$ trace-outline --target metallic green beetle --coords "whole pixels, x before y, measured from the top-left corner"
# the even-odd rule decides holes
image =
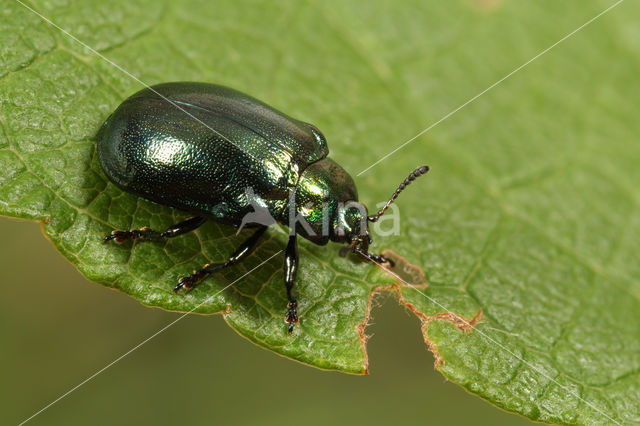
[[[357,191],[352,178],[342,167],[329,158],[326,140],[317,128],[289,117],[252,97],[224,86],[191,82],[173,82],[143,89],[124,101],[103,124],[97,135],[98,158],[107,177],[122,189],[155,202],[190,212],[196,215],[161,232],[146,228],[128,231],[115,230],[103,240],[120,242],[137,238],[151,240],[170,238],[194,230],[209,219],[237,227],[257,227],[256,231],[223,263],[209,264],[189,276],[181,278],[173,290],[191,289],[206,276],[241,261],[251,253],[269,225],[277,221],[290,227],[290,235],[284,262],[284,279],[289,302],[286,318],[289,333],[298,320],[296,296],[293,291],[298,267],[297,234],[321,246],[330,241],[349,244],[340,251],[343,256],[349,250],[370,261],[394,265],[391,260],[367,251],[371,242],[367,221],[376,222],[407,184],[428,171],[428,166],[419,167],[402,183],[381,211],[368,217],[366,207],[358,202]]]

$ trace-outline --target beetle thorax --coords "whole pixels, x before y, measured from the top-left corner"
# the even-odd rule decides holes
[[[324,245],[330,240],[337,242],[349,242],[353,234],[367,233],[367,210],[363,205],[357,202],[357,191],[352,178],[342,167],[329,158],[325,158],[308,166],[301,175],[294,192],[290,200],[288,208],[284,210],[279,220],[291,228],[295,226],[295,233],[300,235],[317,244]]]

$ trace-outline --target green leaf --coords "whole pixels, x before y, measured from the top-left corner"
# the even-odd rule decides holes
[[[437,367],[447,378],[503,408],[540,421],[559,423],[640,423],[640,265],[637,254],[640,247],[640,168],[637,67],[640,63],[637,24],[640,5],[625,1],[366,173],[355,175],[614,3],[600,0],[533,3],[473,0],[393,2],[289,2],[274,7],[267,2],[245,1],[214,5],[205,1],[162,2],[137,0],[75,3],[59,0],[27,4],[131,74],[122,72],[17,2],[5,1],[0,10],[0,214],[42,221],[44,231],[60,251],[89,279],[124,291],[145,304],[183,312],[220,313],[239,334],[275,352],[318,367],[359,374],[368,371],[365,328],[375,293],[394,290],[421,322],[425,341],[438,359]],[[185,296],[171,291],[178,278],[208,262],[223,261],[243,239],[229,228],[210,223],[193,233],[161,243],[102,244],[100,238],[115,228],[167,227],[188,215],[122,193],[106,180],[95,157],[95,133],[106,117],[125,98],[143,86],[132,75],[146,84],[180,80],[219,82],[248,93],[297,118],[316,124],[327,136],[333,157],[356,177],[361,199],[373,210],[413,168],[426,162],[433,170],[399,198],[400,235],[376,237],[373,250],[391,249],[424,270],[428,286],[408,285],[370,265],[339,257],[335,245],[321,247],[302,241],[299,280],[301,324],[288,336],[283,319],[287,307],[281,272],[286,234],[273,230],[249,260],[211,278]],[[401,263],[398,272],[419,277],[419,271]]]

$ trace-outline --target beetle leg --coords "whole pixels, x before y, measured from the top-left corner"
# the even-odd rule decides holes
[[[183,288],[188,291],[194,287],[205,277],[210,274],[214,273],[239,262],[248,256],[255,248],[258,242],[266,230],[267,226],[261,226],[255,233],[239,246],[233,254],[229,257],[227,261],[223,263],[207,264],[200,270],[196,271],[190,276],[180,278],[178,284],[174,287],[173,291],[176,292]]]
[[[153,230],[147,227],[136,230],[125,231],[115,230],[109,235],[103,238],[104,243],[113,240],[119,243],[132,239],[156,240],[175,237],[194,230],[203,224],[207,220],[203,217],[196,216],[187,219],[181,222],[171,226],[164,231],[161,232]]]
[[[382,255],[375,254],[367,252],[365,252],[359,249],[355,249],[354,252],[356,253],[367,260],[371,261],[375,263],[388,263],[391,268],[395,267],[395,263],[393,260]]]
[[[395,268],[395,262],[391,259],[382,255],[375,254],[371,253],[369,253],[370,258],[376,262],[379,263],[388,263],[391,268]]]
[[[298,267],[298,259],[297,238],[295,234],[289,237],[289,241],[286,250],[284,264],[284,280],[286,288],[288,301],[288,312],[285,320],[288,324],[288,331],[290,334],[293,330],[294,326],[298,321],[297,310],[297,300],[292,291],[296,279]]]

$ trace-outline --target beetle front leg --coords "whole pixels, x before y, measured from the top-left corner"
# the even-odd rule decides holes
[[[295,234],[289,237],[289,241],[285,252],[284,269],[284,282],[286,287],[288,302],[288,312],[285,320],[288,324],[288,331],[290,334],[293,330],[294,326],[298,321],[297,310],[297,302],[296,298],[293,294],[293,287],[296,281],[298,266],[298,259],[297,238]]]
[[[201,226],[206,220],[205,218],[196,216],[187,219],[181,222],[171,226],[162,232],[156,231],[146,227],[138,230],[123,231],[119,230],[115,230],[109,235],[103,238],[104,243],[113,240],[119,243],[132,239],[156,240],[175,237],[194,230]]]
[[[371,260],[372,260],[378,263],[388,263],[391,268],[395,268],[395,262],[391,259],[383,255],[374,254],[372,253],[368,253]]]
[[[353,251],[365,259],[379,264],[388,263],[391,268],[395,267],[395,262],[391,259],[382,255],[375,254],[367,252],[357,249]]]
[[[230,256],[226,262],[205,265],[201,270],[196,271],[190,276],[180,278],[179,283],[174,287],[173,291],[176,292],[183,288],[188,291],[195,287],[202,279],[211,274],[233,265],[244,259],[256,248],[257,244],[266,230],[267,226],[262,226],[250,237],[238,247],[234,253]]]

